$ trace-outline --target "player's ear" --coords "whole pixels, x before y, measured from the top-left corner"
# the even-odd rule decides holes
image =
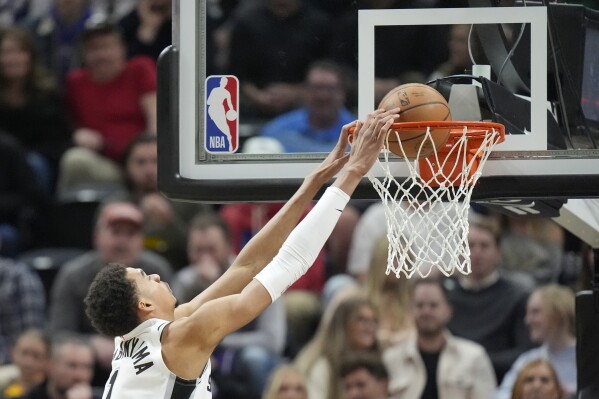
[[[154,308],[153,304],[146,300],[142,299],[138,302],[137,306],[137,310],[146,313],[148,313],[154,310]]]

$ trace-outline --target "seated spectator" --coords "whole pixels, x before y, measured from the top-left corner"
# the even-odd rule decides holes
[[[131,201],[139,206],[144,214],[144,247],[164,256],[175,270],[181,269],[187,263],[186,248],[188,221],[192,219],[194,215],[213,212],[210,205],[196,203],[172,201],[167,198],[158,191],[157,143],[155,134],[141,134],[131,141],[124,154],[124,190],[115,194],[109,198],[110,201],[118,199]]]
[[[453,75],[469,73],[472,69],[472,62],[469,55],[468,48],[469,32],[472,25],[452,25],[449,32],[447,45],[449,52],[449,58],[444,62],[438,65],[428,78],[428,80],[433,80],[444,77]]]
[[[92,347],[85,341],[73,336],[57,338],[52,344],[50,365],[47,379],[29,392],[23,399],[68,399],[72,398],[83,399],[102,399],[102,388],[95,388],[91,385],[94,372],[94,355]]]
[[[340,366],[340,377],[342,380],[344,396],[345,399],[385,399],[389,398],[388,389],[389,381],[389,377],[387,369],[379,355],[368,353],[358,353],[344,361]]]
[[[156,69],[154,61],[147,57],[137,57],[127,60],[125,46],[119,29],[111,23],[100,22],[87,25],[82,37],[82,44],[85,67],[71,72],[67,77],[66,94],[69,111],[76,128],[73,137],[76,148],[70,150],[62,157],[58,189],[62,190],[83,183],[121,181],[121,163],[124,152],[131,140],[142,132],[156,133]]]
[[[260,398],[268,376],[273,368],[280,362],[285,345],[286,327],[285,307],[283,301],[276,301],[269,306],[258,318],[239,330],[225,337],[215,351],[212,359],[212,377],[215,381],[217,396],[221,398]],[[175,274],[172,287],[173,293],[180,303],[188,302],[202,292],[223,275],[236,258],[232,251],[230,234],[227,225],[218,215],[208,214],[200,214],[192,220],[188,235],[188,258],[193,263]]]
[[[14,258],[18,253],[32,245],[34,240],[34,230],[33,219],[42,213],[46,202],[42,190],[36,181],[34,172],[27,161],[27,154],[20,144],[10,136],[0,132],[0,257],[7,257]]]
[[[541,344],[540,347],[527,351],[520,355],[504,378],[496,394],[494,399],[509,399],[517,376],[521,368],[531,360],[540,358],[549,360],[556,372],[560,383],[568,398],[576,394],[577,380],[575,322],[575,301],[573,292],[568,288],[552,284],[535,289],[528,299],[527,311],[525,321],[530,333],[531,340],[536,344]]]
[[[376,312],[371,303],[360,295],[349,295],[327,309],[313,339],[300,351],[295,360],[296,365],[306,377],[308,384],[309,399],[335,399],[341,397],[343,391],[340,379],[340,365],[346,357],[353,353],[364,351],[378,353],[376,338],[377,323]]]
[[[485,348],[491,359],[498,379],[500,381],[519,355],[532,346],[524,321],[526,310],[526,303],[529,293],[527,289],[506,276],[500,275],[498,270],[501,264],[500,243],[501,231],[497,218],[473,213],[470,218],[468,241],[470,249],[471,273],[448,281],[449,295],[453,308],[453,315],[448,328],[457,336],[477,342]]]
[[[187,256],[191,264],[177,272],[174,276],[171,288],[179,303],[186,303],[205,290],[223,274],[233,262],[235,256],[232,250],[231,239],[229,228],[225,221],[218,216],[214,215],[199,214],[191,221],[187,236]]]
[[[123,202],[107,203],[100,211],[93,232],[94,250],[88,252],[63,265],[54,280],[51,292],[51,304],[49,314],[49,327],[53,332],[65,331],[89,335],[95,350],[101,371],[110,372],[114,343],[113,339],[96,334],[85,312],[83,300],[96,274],[108,263],[115,262],[142,269],[148,274],[160,274],[162,281],[171,282],[172,270],[169,264],[160,256],[148,251],[143,250],[143,236],[142,228],[144,220],[142,212],[134,204]]]
[[[549,361],[542,359],[535,359],[524,365],[518,374],[515,381],[511,397],[513,399],[563,399],[564,397],[556,372]]]
[[[405,278],[398,278],[392,273],[388,275],[385,272],[386,268],[389,243],[386,236],[382,236],[377,242],[371,257],[370,267],[364,283],[364,288],[366,295],[377,309],[378,325],[377,337],[379,346],[382,350],[402,341],[412,334],[414,325],[412,316],[410,312],[410,291],[409,280]]]
[[[307,385],[302,374],[293,365],[283,364],[285,365],[278,366],[271,374],[261,399],[308,399],[307,389]]]
[[[15,263],[10,259],[0,258],[0,305],[0,352],[0,364],[4,364],[10,361],[9,356],[10,349],[14,346],[19,336],[30,328],[43,328],[45,320],[45,292],[41,281],[36,273],[23,264]]]
[[[119,24],[123,33],[123,37],[127,47],[127,53],[129,57],[144,55],[156,60],[162,51],[168,46],[172,44],[172,0],[139,0],[135,9],[120,19]]]
[[[26,149],[28,160],[42,186],[49,193],[53,192],[59,160],[63,153],[70,145],[71,130],[67,120],[66,110],[63,100],[53,79],[42,64],[32,35],[25,28],[15,26],[0,31],[0,129],[15,138]]]
[[[52,0],[50,9],[40,17],[28,23],[28,27],[35,37],[43,60],[46,66],[53,74],[61,88],[65,83],[66,76],[72,70],[80,66],[81,61],[78,49],[80,38],[88,21],[92,16],[93,12],[89,0]]]
[[[0,398],[7,399],[20,398],[24,396],[34,387],[45,380],[48,370],[48,364],[50,356],[50,341],[48,336],[40,330],[36,329],[28,329],[20,335],[11,352],[12,364],[17,368],[17,374],[6,386],[0,386]]]
[[[408,339],[394,345],[383,352],[384,361],[390,372],[390,394],[404,399],[437,398],[490,399],[496,387],[496,379],[491,362],[483,347],[474,342],[451,335],[446,328],[452,316],[452,310],[442,280],[429,278],[413,280],[412,303],[411,309],[417,333]]]
[[[302,81],[305,77],[308,66],[311,62],[324,56],[328,26],[326,16],[301,0],[264,0],[251,7],[246,7],[235,19],[232,26],[229,66],[231,74],[236,75],[240,81],[240,101],[241,117],[269,118],[290,110],[300,105],[303,93]]]
[[[309,67],[305,81],[305,100],[302,108],[280,115],[264,126],[261,132],[262,136],[275,138],[283,145],[285,152],[329,152],[336,144],[342,127],[356,119],[344,105],[346,97],[346,80],[343,72],[340,67],[329,61],[319,61],[314,63]]]

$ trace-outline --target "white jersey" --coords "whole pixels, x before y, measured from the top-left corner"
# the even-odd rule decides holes
[[[103,399],[208,399],[212,399],[210,380],[211,365],[209,360],[201,375],[195,380],[185,380],[176,376],[166,366],[162,358],[161,345],[161,335],[165,326],[170,322],[158,319],[150,319],[142,323],[129,333],[122,337],[115,337],[115,349],[112,362],[112,371],[104,389]]]

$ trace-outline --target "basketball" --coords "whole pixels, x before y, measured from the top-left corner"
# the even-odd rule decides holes
[[[387,110],[399,107],[400,109],[398,122],[443,121],[452,121],[451,114],[447,101],[436,89],[424,84],[411,83],[398,86],[388,92],[379,104],[379,108]],[[431,129],[431,138],[425,140],[426,136],[426,130],[419,129],[412,131],[404,131],[400,133],[390,130],[388,141],[389,150],[399,156],[405,156],[410,159],[428,156],[445,144],[450,134],[450,129]],[[401,141],[401,147],[398,141],[398,137]]]
[[[228,121],[232,121],[236,119],[237,117],[237,113],[235,110],[231,109],[226,112],[226,118]]]

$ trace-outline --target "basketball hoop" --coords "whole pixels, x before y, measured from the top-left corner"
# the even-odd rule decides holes
[[[393,273],[399,278],[401,274],[410,279],[416,272],[425,278],[436,268],[446,276],[451,276],[456,269],[463,274],[470,274],[470,252],[467,240],[469,203],[473,189],[481,174],[482,169],[494,146],[505,139],[504,126],[498,123],[462,121],[424,121],[397,123],[393,124],[389,132],[383,158],[377,161],[384,171],[384,177],[377,179],[370,172],[367,176],[379,195],[385,208],[389,243],[387,274]],[[393,175],[389,160],[390,152],[387,148],[400,148],[393,152],[404,159],[409,171],[408,178],[400,183]],[[408,157],[401,143],[402,132],[412,132],[422,130],[422,136],[416,157]],[[440,145],[434,139],[435,132],[446,133],[450,130],[447,140]],[[390,147],[389,143],[396,140],[398,145]],[[431,154],[424,157],[420,154]]]

